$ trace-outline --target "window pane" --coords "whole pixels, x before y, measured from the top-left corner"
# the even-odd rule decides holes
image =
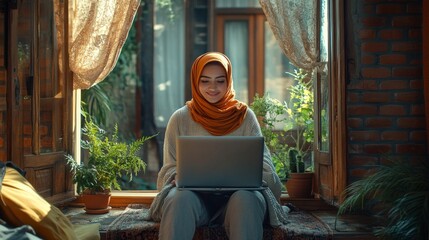
[[[236,93],[236,98],[244,102],[248,103],[248,50],[249,46],[248,31],[248,21],[225,21],[225,40],[224,38],[225,45],[225,54],[230,58],[232,66],[232,71],[234,84],[234,88]]]
[[[295,67],[291,65],[289,60],[283,53],[269,26],[268,22],[265,22],[265,40],[264,74],[264,90],[265,94],[267,94],[272,98],[278,99],[280,102],[289,101],[290,95],[288,89],[293,83],[293,78],[286,72],[293,72]],[[279,130],[284,127],[279,123],[277,127]]]
[[[321,0],[321,15],[320,48],[320,62],[325,63],[321,69],[319,69],[320,83],[319,87],[320,97],[320,101],[319,105],[320,111],[318,114],[320,124],[319,129],[319,137],[318,141],[319,147],[321,151],[329,151],[329,98],[328,71],[327,64],[328,60],[328,9],[327,0]]]
[[[275,98],[283,102],[289,98],[289,94],[287,89],[293,82],[293,78],[289,75],[285,73],[289,72],[293,72],[294,66],[290,64],[288,58],[284,55],[267,22],[265,22],[265,57],[264,63],[265,93],[269,93],[270,97]]]
[[[173,5],[173,10],[162,8],[157,3],[155,11],[155,20],[154,31],[155,33],[154,46],[154,110],[155,122],[158,127],[166,127],[168,120],[173,112],[184,105],[185,65],[185,60],[184,51],[185,47],[184,36],[184,1],[175,1]]]
[[[260,4],[259,4],[258,0],[216,0],[216,8],[260,8]]]

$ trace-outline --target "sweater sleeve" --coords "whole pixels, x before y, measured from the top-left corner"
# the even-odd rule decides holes
[[[270,152],[265,143],[264,148],[263,171],[263,180],[265,181],[275,197],[278,201],[280,200],[282,184],[276,172],[272,161]],[[248,107],[247,119],[248,117],[248,128],[247,130],[249,135],[262,136],[262,133],[258,122],[256,116],[252,110]]]
[[[175,173],[176,167],[176,139],[179,134],[180,118],[180,109],[175,111],[168,122],[165,134],[163,150],[163,165],[160,170],[158,174],[157,183],[157,189],[160,190],[167,182],[171,175]]]

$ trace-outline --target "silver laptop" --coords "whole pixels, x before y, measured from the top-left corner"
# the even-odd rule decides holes
[[[261,190],[265,188],[262,185],[262,177],[263,157],[264,141],[263,137],[251,136],[179,136],[176,141],[176,153],[177,167],[176,184],[179,190],[184,189],[199,191],[234,191],[239,189],[256,190]]]

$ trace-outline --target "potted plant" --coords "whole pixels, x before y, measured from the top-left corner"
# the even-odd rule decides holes
[[[289,102],[283,103],[276,99],[272,98],[267,94],[261,97],[256,95],[250,107],[261,120],[261,129],[267,145],[270,150],[278,174],[286,183],[286,189],[291,197],[311,197],[313,178],[313,173],[311,170],[311,164],[306,164],[311,162],[311,153],[314,140],[313,97],[312,82],[308,80],[307,74],[304,70],[300,69],[290,73],[294,80],[294,84],[289,87],[290,98]],[[302,186],[295,186],[296,182],[302,183],[308,182],[310,189],[300,193],[295,193],[295,190],[304,190]],[[310,165],[310,167],[305,166]]]
[[[83,113],[85,121],[82,133],[85,138],[81,140],[81,148],[88,150],[88,158],[79,163],[74,159],[72,155],[66,155],[67,163],[70,167],[73,175],[73,181],[77,187],[77,193],[80,194],[85,205],[85,210],[89,213],[104,213],[109,211],[110,193],[112,189],[121,189],[117,179],[123,175],[127,175],[131,181],[133,176],[140,171],[145,170],[146,163],[137,155],[144,143],[153,136],[147,137],[143,137],[129,143],[119,141],[117,124],[111,135],[97,125],[88,114]],[[103,203],[101,206],[95,205],[98,201],[93,198],[102,199]]]

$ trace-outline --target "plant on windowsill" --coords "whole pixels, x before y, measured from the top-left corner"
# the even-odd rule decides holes
[[[129,143],[119,141],[118,130],[117,124],[115,127],[112,134],[108,135],[106,131],[100,128],[87,113],[83,113],[84,119],[84,127],[82,127],[82,133],[86,138],[81,140],[81,148],[88,150],[88,158],[79,163],[74,159],[72,155],[66,155],[67,164],[70,166],[74,182],[77,188],[77,193],[80,194],[85,205],[85,210],[89,213],[105,213],[109,211],[110,193],[112,189],[122,190],[121,189],[117,179],[123,175],[127,175],[131,182],[133,175],[145,170],[146,164],[138,155],[141,148],[146,141],[154,136],[143,137]],[[96,202],[91,198],[102,198],[104,203],[102,206],[92,206]]]
[[[272,98],[267,94],[261,97],[256,95],[250,106],[255,113],[261,120],[261,130],[266,142],[267,146],[270,150],[275,167],[280,178],[286,182],[286,188],[290,197],[311,197],[313,177],[312,166],[306,167],[306,160],[311,163],[311,155],[314,138],[313,97],[312,82],[308,80],[307,75],[304,70],[300,69],[293,72],[295,73],[287,73],[293,77],[295,83],[287,89],[290,93],[290,101],[282,103],[279,100]],[[296,177],[309,177],[309,186],[310,190],[300,193],[293,191],[303,189],[301,186],[295,187],[294,182]]]

